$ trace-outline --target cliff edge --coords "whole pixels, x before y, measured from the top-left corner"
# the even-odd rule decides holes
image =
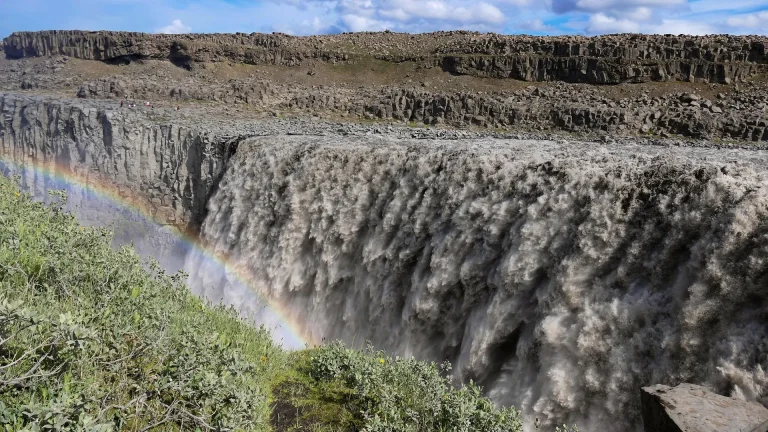
[[[12,59],[44,56],[65,55],[80,59],[124,63],[140,59],[165,59],[188,69],[205,62],[231,62],[258,65],[264,64],[295,66],[312,59],[335,63],[368,56],[392,63],[415,61],[426,67],[438,67],[449,73],[496,78],[509,78],[531,82],[562,81],[571,83],[614,84],[627,82],[678,81],[725,83],[746,80],[768,68],[768,37],[732,35],[691,36],[620,34],[594,37],[570,36],[543,37],[499,35],[460,31],[413,34],[385,32],[296,37],[278,33],[194,34],[174,35],[100,31],[43,31],[14,33],[5,39],[3,47],[6,57]]]
[[[646,137],[685,137],[693,140],[768,142],[768,38],[756,36],[688,36],[623,34],[594,37],[570,36],[542,37],[489,34],[461,31],[412,34],[385,32],[296,37],[283,34],[196,34],[174,35],[121,32],[45,31],[13,33],[2,42],[5,58],[0,58],[0,91],[105,100],[122,108],[124,103],[190,110],[192,105],[210,107],[214,105],[251,114],[278,117],[315,117],[344,122],[377,122],[441,128],[481,129],[499,132],[550,132],[583,138]]]

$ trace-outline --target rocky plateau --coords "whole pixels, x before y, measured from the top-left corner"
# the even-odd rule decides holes
[[[590,38],[509,36],[463,32],[445,32],[413,35],[387,32],[302,37],[274,34],[158,35],[117,32],[52,31],[33,33],[14,33],[2,42],[6,59],[0,62],[0,91],[54,93],[62,96],[106,100],[149,100],[154,104],[202,103],[281,116],[318,117],[334,120],[397,123],[420,127],[467,128],[494,131],[542,132],[587,136],[621,136],[686,137],[698,140],[768,142],[768,38],[741,36],[677,36],[615,35]]]

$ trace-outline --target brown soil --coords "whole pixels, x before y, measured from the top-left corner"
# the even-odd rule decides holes
[[[566,86],[594,88],[601,96],[615,100],[637,97],[646,93],[649,98],[660,97],[672,93],[693,92],[705,98],[714,99],[719,94],[732,92],[735,86],[703,83],[671,82],[650,82],[646,83],[593,86],[586,84],[572,84],[522,81],[510,79],[485,78],[466,75],[453,75],[438,68],[421,68],[414,62],[393,63],[369,58],[352,63],[331,64],[319,61],[296,67],[267,65],[252,65],[225,63],[208,63],[190,72],[165,61],[147,61],[125,65],[112,65],[97,61],[70,59],[67,66],[59,72],[65,77],[76,77],[85,81],[116,75],[133,76],[163,76],[180,80],[192,76],[216,82],[253,77],[263,78],[276,83],[306,86],[331,86],[339,88],[380,87],[387,86],[418,87],[435,92],[503,93],[516,91],[528,87]],[[44,58],[26,59],[29,68],[44,63]],[[754,82],[768,82],[768,73],[755,78]],[[15,60],[0,59],[0,68]]]

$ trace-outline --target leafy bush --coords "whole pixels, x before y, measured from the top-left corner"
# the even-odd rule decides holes
[[[112,250],[109,231],[79,227],[74,217],[56,207],[48,208],[19,193],[12,181],[0,177],[0,338],[0,422],[6,430],[92,430],[167,428],[234,430],[269,430],[268,388],[278,360],[284,356],[265,330],[253,328],[240,321],[233,311],[206,306],[183,285],[184,275],[166,275],[154,262],[149,273],[132,249]]]
[[[457,390],[443,374],[451,368],[447,362],[440,367],[436,364],[410,359],[392,358],[369,347],[362,351],[348,349],[337,342],[310,351],[308,361],[298,366],[315,384],[336,389],[337,393],[344,396],[343,405],[353,413],[359,414],[365,431],[424,431],[429,430],[458,432],[463,431],[521,431],[522,427],[518,412],[513,408],[498,409],[486,398],[482,397],[480,388],[472,383]]]

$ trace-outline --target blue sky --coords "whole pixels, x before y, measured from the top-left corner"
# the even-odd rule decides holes
[[[171,33],[194,32],[282,32],[299,35],[348,31],[385,30],[415,32],[455,29],[463,29],[512,34],[597,34],[626,32],[707,34],[712,33],[755,34],[768,35],[768,0],[194,0],[0,0],[0,38],[14,31],[53,29],[118,30]]]

